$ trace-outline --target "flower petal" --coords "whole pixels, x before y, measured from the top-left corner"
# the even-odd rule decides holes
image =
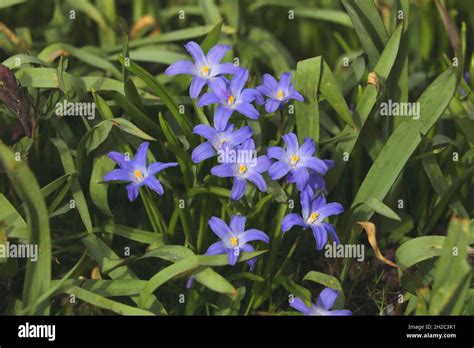
[[[184,45],[185,48],[190,54],[193,58],[196,63],[200,66],[204,66],[208,64],[207,60],[201,48],[196,42],[191,41]]]
[[[241,247],[241,248],[243,252],[252,252],[256,250],[249,244],[246,244]],[[249,265],[251,273],[254,269],[255,263],[256,262],[256,258],[252,258],[247,261],[248,266]]]
[[[245,229],[246,217],[241,215],[233,215],[230,222],[230,227],[232,231],[236,234],[238,234],[244,232]]]
[[[328,168],[324,162],[322,160],[315,157],[301,157],[300,164],[300,165],[313,170],[318,173],[323,175],[326,174]]]
[[[286,155],[285,149],[284,151],[283,148],[276,146],[272,146],[267,148],[267,155],[270,159],[271,158],[279,160],[283,159]]]
[[[251,182],[256,185],[261,192],[266,192],[266,183],[262,175],[256,172],[253,172],[248,175],[247,179]]]
[[[135,153],[134,163],[135,167],[140,168],[146,168],[146,161],[147,153],[149,145],[149,142],[143,142],[138,148],[136,154]]]
[[[240,249],[237,247],[235,247],[235,248],[227,250],[229,264],[233,266],[234,265],[235,265],[240,254]]]
[[[301,93],[295,90],[287,97],[293,99],[294,99],[300,102],[304,102],[304,98],[301,94]]]
[[[307,169],[303,167],[298,167],[300,168],[293,169],[291,172],[297,187],[298,191],[302,191],[307,185],[309,178],[309,174]]]
[[[276,92],[278,88],[278,82],[272,75],[268,74],[264,74],[262,78],[263,85],[269,88],[271,91]]]
[[[292,227],[297,226],[306,227],[306,223],[301,216],[295,213],[292,213],[285,216],[282,221],[281,226],[282,231],[285,232],[289,231]]]
[[[172,167],[178,166],[178,163],[176,162],[170,162],[166,163],[158,162],[153,162],[155,163],[151,163],[148,168],[148,173],[149,175],[153,175],[167,168]]]
[[[296,297],[297,298],[290,299],[289,302],[290,307],[291,307],[302,313],[306,315],[310,315],[311,311],[311,310],[301,299]]]
[[[285,72],[280,76],[280,80],[278,84],[278,89],[283,91],[286,92],[288,91],[290,86],[291,80],[291,73],[287,72]]]
[[[299,147],[297,137],[294,133],[289,133],[282,136],[282,137],[286,145],[287,152],[289,156],[295,155],[299,155]]]
[[[213,124],[214,122],[214,127],[219,131],[223,131],[226,129],[228,121],[231,116],[233,112],[233,111],[227,108],[220,106],[218,106],[214,115],[214,119]]]
[[[162,195],[164,194],[164,190],[162,185],[158,179],[152,175],[149,175],[143,182],[144,182],[144,184],[154,191],[160,195]]]
[[[331,316],[350,316],[352,315],[352,311],[342,309],[344,310],[335,310],[329,311],[328,315]]]
[[[325,310],[330,310],[333,306],[336,300],[339,295],[339,292],[331,288],[324,288],[318,297],[317,301],[316,306]]]
[[[230,90],[233,96],[238,97],[236,96],[240,96],[242,90],[246,83],[248,79],[248,70],[244,68],[241,68],[239,72],[236,74],[234,76],[230,82]]]
[[[235,109],[242,114],[251,119],[258,119],[260,115],[256,108],[251,104],[247,103],[241,103],[237,105]]]
[[[234,75],[239,72],[241,68],[237,66],[232,63],[224,63],[220,64],[217,64],[212,67],[212,71],[211,72],[213,76],[224,75],[228,74],[230,75]]]
[[[242,198],[245,193],[247,186],[246,180],[235,177],[231,191],[230,197],[232,201],[237,201]]]
[[[272,113],[276,111],[280,106],[282,102],[275,99],[269,98],[266,100],[265,109],[267,113]]]
[[[305,156],[310,157],[314,155],[315,151],[315,144],[313,139],[309,137],[306,137],[303,142],[303,143],[300,148],[299,151],[300,156]]]
[[[283,161],[278,161],[274,163],[273,163],[269,169],[268,172],[269,176],[274,180],[278,180],[284,176],[290,171],[291,167],[289,164]]]
[[[216,176],[221,177],[233,177],[235,174],[234,167],[235,169],[235,164],[229,163],[224,163],[211,168],[211,173]]]
[[[207,92],[206,94],[205,92],[199,100],[197,105],[200,107],[212,104],[218,104],[220,101],[216,94],[212,92]]]
[[[343,206],[341,204],[333,202],[334,203],[329,203],[325,205],[318,209],[319,216],[319,220],[321,221],[325,218],[331,216],[341,214],[344,210]]]
[[[327,242],[327,233],[325,229],[324,228],[317,225],[311,224],[310,226],[312,230],[316,243],[316,249],[318,250],[322,250],[324,246]]]
[[[204,160],[212,157],[215,155],[215,151],[211,143],[209,142],[204,142],[196,147],[193,151],[191,156],[192,160],[194,163],[198,163]]]
[[[270,241],[268,235],[266,234],[262,231],[255,229],[250,229],[238,235],[237,237],[239,241],[242,245],[252,241],[262,241],[268,244]]]
[[[210,245],[205,253],[205,255],[211,255],[222,254],[226,253],[227,250],[224,243],[225,242],[219,241]]]
[[[184,60],[182,60],[176,62],[172,64],[166,69],[165,74],[168,75],[186,74],[190,74],[194,75],[195,73],[195,66],[193,62]]]
[[[228,236],[232,234],[231,230],[227,224],[221,219],[213,216],[209,219],[208,224],[213,232],[222,240],[224,241],[228,239]]]
[[[193,130],[193,133],[201,136],[209,141],[212,141],[217,137],[218,133],[215,129],[208,125],[200,124],[196,126],[195,126]]]
[[[130,175],[130,171],[123,169],[115,169],[103,176],[103,181],[131,181]]]
[[[320,225],[323,226],[329,234],[330,234],[333,241],[337,243],[335,244],[340,244],[340,241],[337,235],[334,227],[332,224],[325,222]]]
[[[127,185],[126,188],[128,196],[129,201],[131,202],[135,200],[138,196],[139,190],[140,185],[138,185],[134,183]]]
[[[248,126],[244,126],[232,133],[230,135],[228,139],[231,146],[234,146],[240,144],[251,137],[253,133],[252,129]]]
[[[117,152],[113,151],[108,153],[108,157],[118,164],[122,169],[127,169],[131,167],[131,165],[130,160],[127,160],[124,154]]]
[[[255,168],[254,166],[253,170],[258,173],[262,173],[268,170],[273,163],[267,156],[263,155],[257,158],[257,162]]]
[[[229,97],[229,94],[227,86],[227,80],[222,77],[217,77],[219,78],[212,79],[209,85],[213,92],[221,102],[226,102],[228,97]]]
[[[302,216],[307,219],[312,212],[311,205],[314,194],[312,190],[308,185],[301,193]]]
[[[220,63],[220,62],[226,54],[226,53],[232,48],[228,45],[217,44],[208,51],[207,56],[207,60],[211,66]]]
[[[194,76],[191,83],[189,93],[190,91],[190,96],[192,99],[196,99],[199,95],[202,89],[207,82],[207,80],[203,78],[196,76]]]

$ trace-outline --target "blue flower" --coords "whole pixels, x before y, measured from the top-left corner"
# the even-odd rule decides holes
[[[245,193],[247,185],[247,180],[255,184],[261,192],[266,192],[266,183],[261,173],[266,172],[272,163],[267,156],[262,156],[256,157],[255,145],[253,139],[248,139],[236,148],[219,152],[221,164],[212,168],[211,173],[219,177],[234,177],[233,185],[230,198],[235,201],[239,200]]]
[[[322,175],[312,170],[309,170],[309,178],[307,184],[310,188],[311,187],[314,192],[318,192],[319,191],[324,193],[327,194],[326,184]],[[331,169],[334,165],[334,161],[332,160],[323,160],[325,159],[321,160],[327,165],[328,169]],[[295,183],[295,180],[292,174],[293,173],[288,173],[287,180],[288,183]]]
[[[259,119],[259,113],[251,103],[255,100],[259,103],[263,103],[263,99],[257,90],[249,88],[243,89],[248,79],[248,69],[241,69],[230,82],[223,78],[217,78],[210,82],[211,92],[205,93],[198,102],[199,107],[211,104],[218,104],[214,118],[214,124],[217,130],[224,130],[228,121],[233,112],[237,111],[242,114],[251,119]]]
[[[220,131],[210,126],[201,124],[196,126],[193,130],[193,133],[197,134],[203,137],[208,141],[202,143],[195,148],[192,153],[192,160],[194,163],[198,163],[204,160],[215,156],[217,151],[224,150],[227,148],[232,148],[240,144],[251,137],[253,133],[250,127],[246,126],[234,131],[234,127],[231,123],[223,130]]]
[[[107,156],[119,165],[120,169],[114,169],[103,177],[103,180],[107,182],[112,181],[122,181],[131,182],[126,188],[129,200],[133,201],[138,197],[139,187],[145,185],[160,195],[164,193],[163,187],[158,179],[154,175],[166,168],[176,166],[179,164],[174,162],[169,163],[153,162],[147,168],[146,161],[146,157],[149,145],[149,142],[143,142],[139,147],[133,160],[130,160],[122,154],[117,152],[110,152]]]
[[[313,199],[314,193],[313,191],[308,185],[301,194],[302,215],[294,213],[286,215],[282,221],[281,226],[283,232],[287,232],[295,225],[303,227],[304,230],[309,227],[312,231],[316,242],[316,249],[321,251],[328,239],[328,233],[331,234],[331,237],[338,245],[340,242],[333,225],[324,221],[327,217],[340,214],[344,211],[342,205],[338,203],[326,203],[326,200],[324,196],[319,194]]]
[[[303,102],[304,100],[303,96],[290,84],[291,78],[291,73],[287,72],[282,74],[279,82],[272,76],[268,74],[263,74],[263,84],[255,88],[264,95],[268,97],[266,101],[265,108],[268,113],[273,113],[278,109],[283,107],[283,104],[287,103],[290,99],[294,99],[298,101]]]
[[[313,316],[349,316],[353,313],[349,310],[331,310],[339,294],[336,290],[329,288],[325,288],[318,297],[316,304],[312,304],[310,308],[299,298],[294,298],[289,300],[289,305],[293,308],[302,313],[306,315]]]
[[[295,133],[289,133],[281,136],[286,144],[286,152],[282,147],[273,146],[268,148],[267,153],[269,158],[277,159],[268,170],[269,175],[273,180],[277,180],[290,173],[290,179],[295,182],[298,190],[302,191],[308,183],[309,179],[309,170],[312,170],[318,174],[324,175],[329,168],[328,164],[322,160],[314,157],[315,149],[314,141],[310,138],[305,138],[303,143],[300,148]]]
[[[262,231],[254,229],[245,230],[246,217],[237,215],[233,215],[229,227],[222,219],[215,217],[211,217],[208,223],[212,231],[222,240],[212,244],[206,251],[205,255],[227,254],[229,263],[231,266],[235,265],[241,252],[253,252],[254,248],[248,243],[252,241],[262,241],[268,244],[269,242],[269,237]],[[252,271],[255,263],[255,258],[247,261]]]
[[[185,49],[189,52],[195,62],[184,60],[175,62],[168,67],[165,72],[168,75],[185,74],[189,74],[193,76],[190,88],[190,94],[191,98],[196,99],[205,85],[218,76],[224,74],[234,74],[241,69],[240,68],[231,63],[219,63],[230,48],[230,46],[219,44],[210,49],[207,55],[205,55],[200,47],[197,43],[191,41],[184,45]]]

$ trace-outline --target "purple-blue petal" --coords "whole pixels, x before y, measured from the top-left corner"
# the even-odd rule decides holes
[[[330,234],[333,241],[337,243],[335,244],[340,244],[340,242],[339,238],[336,233],[334,226],[332,224],[325,222],[321,223],[321,225],[322,226],[323,226],[329,234]]]
[[[229,163],[224,163],[211,168],[211,173],[216,176],[221,177],[232,177],[235,175],[234,168],[235,164]]]
[[[213,255],[222,254],[226,253],[227,250],[224,243],[221,240],[210,245],[205,253],[205,255]]]
[[[281,225],[282,231],[285,232],[289,231],[292,227],[297,226],[306,227],[306,223],[303,218],[299,215],[295,213],[293,213],[286,215],[283,219]]]
[[[246,244],[241,247],[241,248],[243,252],[252,252],[256,250],[249,244]],[[248,266],[249,265],[251,273],[254,269],[255,263],[256,262],[256,258],[252,258],[247,261]]]
[[[310,157],[314,155],[315,151],[315,144],[313,139],[309,137],[306,137],[303,142],[303,143],[300,148],[299,151],[300,156]]]
[[[236,237],[240,240],[238,241],[242,244],[245,244],[252,241],[262,241],[268,244],[270,241],[268,235],[266,234],[262,231],[255,229],[250,229],[240,234]]]
[[[252,104],[248,103],[241,103],[237,105],[235,109],[242,114],[251,119],[258,119],[259,117],[259,113],[258,111]]]
[[[123,169],[115,169],[103,176],[103,181],[131,181],[130,175],[130,171]]]
[[[265,109],[267,113],[272,113],[276,111],[280,106],[282,102],[275,99],[269,98],[266,100]]]
[[[298,167],[300,168],[293,169],[291,172],[293,178],[296,184],[298,191],[303,191],[307,185],[309,178],[309,174],[307,169],[303,167]]]
[[[284,150],[280,147],[276,146],[272,146],[267,148],[267,156],[270,158],[274,159],[281,160],[286,154],[285,150]]]
[[[245,228],[246,221],[246,217],[241,215],[233,215],[230,222],[230,227],[232,231],[236,234],[238,234],[244,232]]]
[[[278,88],[278,82],[272,75],[268,74],[264,74],[262,78],[263,85],[270,89],[272,91],[276,92]]]
[[[227,224],[221,219],[213,216],[209,219],[208,224],[213,232],[223,241],[227,239],[230,234],[231,236],[231,230]]]
[[[301,157],[300,161],[300,165],[313,170],[318,173],[323,175],[326,174],[328,168],[324,162],[324,161],[315,157]]]
[[[135,153],[134,163],[135,167],[140,168],[145,168],[146,166],[146,161],[147,153],[149,145],[149,142],[143,142],[138,148],[136,154]]]
[[[126,160],[125,155],[121,153],[113,151],[108,153],[108,157],[118,164],[122,169],[127,169],[131,167],[131,165],[130,160]]]
[[[251,182],[256,185],[261,192],[266,192],[266,183],[262,175],[256,172],[253,172],[248,175],[247,179]]]
[[[229,264],[233,266],[234,265],[236,264],[238,258],[240,253],[240,249],[238,247],[231,249],[227,249],[228,258]]]
[[[231,116],[233,112],[233,111],[227,108],[220,106],[219,105],[216,109],[214,116],[214,121],[213,121],[215,128],[219,131],[223,131],[226,129],[228,121]]]
[[[232,201],[237,201],[242,198],[245,193],[247,185],[246,180],[235,177],[231,191],[230,197]]]
[[[139,190],[139,185],[135,184],[136,183],[132,183],[126,186],[126,190],[128,195],[128,198],[130,202],[134,201],[138,196]]]
[[[176,162],[160,163],[162,162],[154,162],[149,165],[148,170],[149,175],[153,175],[167,168],[172,167],[178,166],[178,163]]]
[[[230,82],[230,90],[233,96],[239,96],[248,79],[248,70],[243,68],[241,68],[239,72],[236,74],[234,76]]]
[[[216,45],[210,49],[207,55],[207,60],[211,66],[218,64],[223,58],[226,54],[231,48],[229,45],[226,45],[218,44]]]
[[[309,217],[309,216],[312,212],[311,205],[314,193],[313,192],[311,188],[312,187],[307,186],[301,193],[301,197],[302,215],[307,218]]]
[[[316,305],[318,307],[328,311],[332,308],[336,300],[339,295],[339,292],[331,288],[326,288],[321,291],[321,292],[317,300]]]
[[[163,195],[164,191],[163,187],[159,180],[155,177],[153,175],[149,175],[144,181],[144,184],[154,191],[160,195]]]
[[[215,76],[228,74],[230,75],[234,75],[239,72],[241,68],[237,66],[232,63],[224,63],[220,64],[217,64],[212,67],[212,74]]]
[[[191,74],[192,76],[195,72],[195,66],[193,62],[184,60],[182,60],[176,62],[172,64],[166,69],[165,74],[168,75],[187,74]]]
[[[230,134],[229,141],[232,146],[234,146],[240,144],[251,137],[253,133],[252,129],[248,126],[244,126],[234,132]]]
[[[286,145],[287,152],[290,156],[299,154],[298,149],[299,151],[299,147],[297,137],[294,133],[289,133],[282,136],[282,137]]]
[[[284,91],[285,93],[289,90],[291,79],[291,73],[287,72],[285,72],[280,76],[280,80],[278,84],[278,89]]]
[[[290,307],[291,307],[302,313],[306,315],[310,315],[311,311],[311,308],[307,307],[307,305],[301,299],[296,297],[291,300],[289,300],[289,303]]]
[[[226,102],[228,97],[229,97],[229,93],[227,87],[227,80],[221,77],[217,77],[219,78],[212,79],[209,85],[213,92],[221,102]]]
[[[215,151],[211,143],[209,142],[204,142],[196,147],[193,151],[191,157],[191,158],[194,163],[198,163],[204,160],[212,157],[215,155]]]
[[[204,66],[208,64],[207,60],[201,48],[196,42],[191,41],[184,45],[185,48],[190,54],[193,58],[196,63],[200,66]]]
[[[189,93],[190,91],[190,96],[192,99],[196,99],[199,95],[203,87],[206,85],[207,81],[206,79],[196,76],[194,76],[191,83]]]
[[[340,214],[344,211],[344,209],[341,204],[333,202],[334,203],[329,203],[323,206],[318,209],[319,217],[320,221],[327,217]]]
[[[253,170],[258,173],[262,173],[268,170],[273,163],[266,155],[262,155],[257,158],[257,163]]]
[[[274,163],[273,163],[269,169],[268,168],[268,173],[270,177],[274,180],[278,180],[284,176],[290,171],[291,167],[289,164],[283,161],[278,161]]]
[[[199,100],[197,105],[200,107],[212,104],[218,104],[220,101],[216,94],[212,92],[207,92],[206,94],[205,92]]]
[[[294,99],[300,102],[304,102],[304,98],[301,94],[301,93],[295,90],[295,91],[292,92],[288,97],[292,99]]]
[[[317,225],[311,224],[310,226],[312,230],[316,243],[316,249],[318,250],[322,250],[324,246],[327,242],[327,233],[325,229],[324,228]]]
[[[208,125],[201,124],[196,126],[195,126],[193,130],[193,133],[201,136],[208,140],[208,141],[212,141],[217,137],[218,133],[215,129]]]

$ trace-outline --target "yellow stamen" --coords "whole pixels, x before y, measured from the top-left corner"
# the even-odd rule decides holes
[[[291,158],[290,162],[292,165],[296,165],[298,163],[299,159],[300,159],[298,155],[292,155]]]
[[[311,223],[315,222],[318,218],[319,217],[319,213],[315,212],[313,212],[307,220],[307,222],[311,224]]]
[[[218,149],[222,149],[221,148],[224,142],[226,142],[226,139],[221,139],[218,144]]]
[[[140,181],[141,180],[143,179],[143,173],[139,170],[135,170],[134,173],[135,178]]]
[[[238,244],[238,239],[235,237],[231,237],[229,238],[230,242],[230,243],[232,247],[236,247]]]
[[[202,66],[201,69],[202,75],[207,76],[209,75],[209,67],[207,66]]]
[[[282,100],[284,97],[284,92],[282,90],[278,90],[277,95],[278,100]]]
[[[247,170],[247,169],[246,165],[242,164],[239,166],[239,173],[242,174],[246,172]]]
[[[227,98],[227,102],[230,106],[231,105],[234,103],[235,99],[236,98],[232,95],[231,95]]]

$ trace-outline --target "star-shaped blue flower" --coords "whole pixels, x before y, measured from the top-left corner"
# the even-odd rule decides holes
[[[184,60],[178,61],[170,65],[165,72],[166,75],[189,74],[193,76],[193,77],[190,87],[190,97],[196,99],[205,85],[218,76],[225,74],[234,74],[240,70],[240,68],[231,63],[220,63],[222,59],[230,48],[230,46],[219,44],[210,49],[207,55],[205,55],[201,48],[197,43],[191,41],[184,45],[185,49],[189,52],[195,62]]]
[[[326,199],[322,194],[318,194],[314,199],[314,192],[308,185],[301,194],[302,215],[294,213],[286,215],[282,221],[281,226],[283,232],[287,232],[295,225],[303,227],[303,229],[311,228],[316,242],[316,249],[321,251],[328,239],[328,233],[331,234],[331,237],[338,245],[340,242],[333,225],[324,221],[327,217],[340,214],[344,211],[342,205],[338,203],[326,203]]]
[[[283,107],[290,99],[294,99],[298,101],[303,102],[304,100],[303,96],[297,91],[291,83],[291,73],[287,72],[282,74],[279,82],[272,76],[268,74],[264,74],[262,80],[263,80],[263,84],[255,88],[264,95],[268,97],[265,104],[265,108],[268,113],[273,113],[278,109]]]
[[[223,78],[217,78],[210,82],[211,92],[205,93],[198,102],[199,107],[211,104],[218,104],[214,118],[214,124],[217,130],[224,130],[228,121],[235,110],[251,119],[259,119],[259,112],[251,103],[255,100],[259,103],[263,104],[263,98],[257,90],[249,88],[243,89],[248,79],[248,69],[241,69],[230,82]]]
[[[266,183],[261,173],[266,172],[272,163],[267,156],[261,156],[257,157],[254,155],[255,151],[255,144],[252,139],[248,139],[243,143],[234,149],[230,149],[230,151],[235,151],[235,161],[232,163],[223,163],[211,169],[211,173],[219,177],[233,177],[234,179],[230,198],[234,201],[239,200],[245,193],[247,185],[247,180],[255,184],[261,192],[266,192]],[[221,157],[225,159],[226,154],[224,151]]]
[[[349,316],[353,313],[349,310],[341,309],[343,310],[331,310],[336,300],[339,295],[338,291],[330,288],[325,288],[318,297],[316,304],[312,304],[309,308],[300,298],[294,298],[289,300],[289,305],[293,308],[302,313],[309,316]]]
[[[157,162],[151,163],[148,167],[146,164],[146,157],[149,145],[149,142],[144,142],[139,147],[133,160],[128,159],[124,154],[117,152],[110,152],[107,156],[119,165],[120,169],[114,169],[103,177],[104,182],[117,181],[122,181],[131,182],[126,187],[129,201],[134,201],[137,197],[139,192],[139,188],[144,185],[148,187],[160,195],[164,193],[163,187],[158,179],[154,175],[163,170],[169,167],[173,167],[179,164],[175,162],[165,163]]]
[[[273,146],[268,148],[267,153],[268,157],[276,160],[268,170],[269,175],[273,180],[277,180],[283,177],[289,173],[291,174],[290,179],[295,182],[298,190],[301,191],[305,188],[309,180],[309,170],[312,170],[319,174],[324,175],[329,168],[328,164],[322,160],[314,157],[315,149],[314,141],[310,138],[305,138],[303,144],[299,147],[297,138],[294,133],[289,133],[281,136],[286,144],[286,152],[282,147]]]
[[[234,131],[234,127],[231,123],[223,130],[218,130],[208,125],[201,124],[196,126],[193,130],[193,133],[197,134],[205,138],[207,141],[202,143],[195,148],[192,153],[192,160],[194,163],[198,163],[204,160],[215,156],[217,152],[223,150],[224,152],[226,148],[232,148],[240,144],[251,137],[253,133],[250,127],[246,126]]]

